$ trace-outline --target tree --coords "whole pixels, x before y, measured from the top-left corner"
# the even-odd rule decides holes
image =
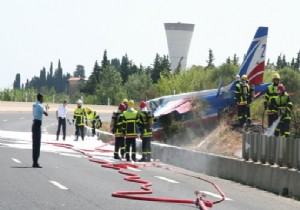
[[[53,70],[53,64],[51,61],[50,65],[49,72],[47,75],[47,84],[48,88],[52,87],[54,83]]]
[[[55,70],[54,77],[55,82],[54,85],[56,92],[60,93],[63,92],[64,92],[64,87],[65,89],[63,82],[63,68],[62,70],[60,59],[58,62],[58,68]]]
[[[77,65],[75,70],[73,74],[74,77],[78,77],[85,78],[86,77],[85,74],[85,70],[83,65]]]
[[[151,73],[151,77],[153,81],[154,85],[159,79],[161,74],[165,69],[165,73],[168,74],[171,72],[171,65],[169,61],[168,56],[163,55],[165,56],[162,57],[158,55],[160,54],[156,54],[155,60],[154,61],[153,68]]]
[[[125,85],[125,88],[127,93],[127,97],[134,100],[134,101],[138,101],[147,100],[148,95],[148,91],[152,89],[152,82],[150,74],[148,74],[144,71],[141,71],[134,74],[130,75],[128,80]]]
[[[122,84],[125,84],[127,82],[130,70],[130,62],[126,53],[125,56],[122,57],[120,68],[120,72],[122,79]]]
[[[123,91],[122,90],[122,81],[120,73],[112,66],[109,65],[104,68],[102,73],[101,74],[101,79],[99,84],[97,85],[96,94],[99,98],[97,101],[101,104],[106,104],[109,97],[111,100],[112,104],[116,104],[120,102],[122,98],[118,98],[118,93]]]
[[[20,89],[21,85],[21,77],[19,73],[17,73],[13,84],[13,89]]]
[[[120,72],[120,64],[121,64],[119,59],[117,58],[111,59],[111,62],[110,62],[113,67],[116,67],[114,68]]]
[[[233,63],[234,66],[239,66],[239,59],[236,54],[234,54],[232,63]]]
[[[183,55],[180,59],[178,64],[174,71],[174,74],[176,74],[180,73],[182,67],[182,63],[181,65],[183,59]]]
[[[101,67],[104,68],[105,68],[110,65],[109,61],[107,57],[107,52],[105,49],[103,56],[103,58],[101,62]]]
[[[297,52],[297,57],[294,65],[294,69],[299,71],[300,69],[300,49],[298,53]]]
[[[212,49],[209,49],[209,56],[207,62],[206,60],[207,64],[206,68],[209,68],[214,67],[213,61],[215,60]]]
[[[93,71],[89,77],[87,82],[85,86],[80,90],[83,92],[89,94],[94,94],[96,90],[97,85],[100,81],[100,79],[101,67],[99,66],[97,61],[96,61],[94,66]]]

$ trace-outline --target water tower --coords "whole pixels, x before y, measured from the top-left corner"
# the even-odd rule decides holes
[[[181,59],[181,69],[185,70],[187,65],[187,58],[192,37],[194,29],[194,24],[178,23],[164,23],[167,39],[169,55],[172,70],[176,69],[177,68],[180,61]]]

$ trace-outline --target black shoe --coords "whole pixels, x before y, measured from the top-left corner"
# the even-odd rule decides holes
[[[142,158],[138,161],[141,162],[146,162],[146,159],[144,158]]]
[[[122,159],[118,156],[114,156],[114,159],[120,159],[118,160]]]
[[[37,163],[35,163],[31,166],[34,168],[42,168],[42,166]]]

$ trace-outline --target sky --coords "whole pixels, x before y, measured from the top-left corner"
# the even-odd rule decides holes
[[[151,66],[157,53],[162,56],[168,54],[168,49],[164,23],[191,23],[195,25],[188,56],[187,66],[196,65],[205,65],[208,58],[208,50],[212,48],[215,59],[214,63],[218,66],[225,62],[227,57],[237,55],[241,61],[248,48],[256,30],[260,26],[269,27],[269,32],[266,56],[271,62],[275,62],[280,54],[284,54],[288,62],[297,55],[300,49],[300,0],[294,0],[157,0],[22,0],[0,0],[0,65],[1,71],[0,90],[11,88],[17,74],[21,73],[21,84],[35,76],[39,76],[40,71],[44,66],[48,73],[51,61],[56,70],[59,58],[64,72],[72,74],[78,64],[84,65],[87,78],[91,74],[95,61],[101,62],[104,50],[108,52],[108,59],[121,58],[126,54],[136,65]]]

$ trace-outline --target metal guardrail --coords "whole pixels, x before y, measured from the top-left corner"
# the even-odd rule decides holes
[[[295,168],[300,170],[300,139],[296,138],[284,138],[272,136],[268,137],[268,136],[257,133],[243,133],[242,157],[246,160],[251,160],[255,162],[268,163],[272,165],[276,164],[280,166],[285,166],[289,168]]]

